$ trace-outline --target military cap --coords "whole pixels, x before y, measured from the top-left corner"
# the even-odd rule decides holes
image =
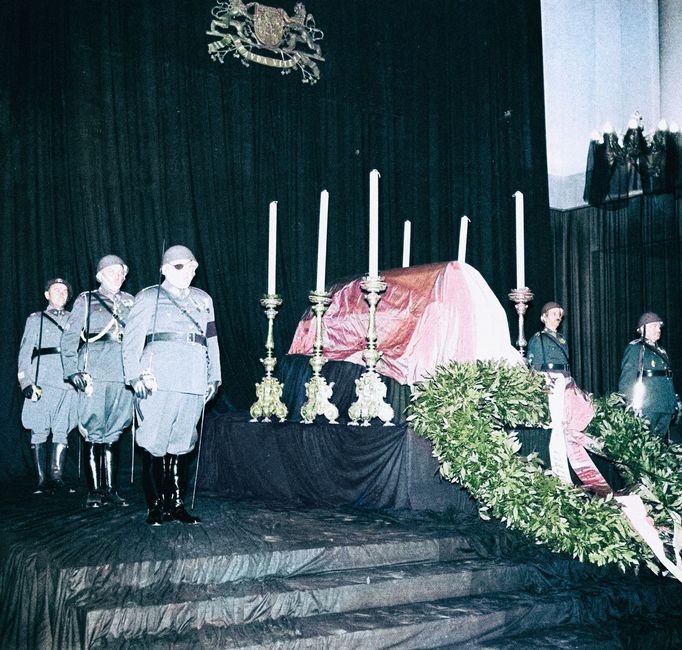
[[[67,290],[67,295],[70,297],[72,294],[72,289],[70,284],[64,279],[59,277],[55,277],[47,281],[45,285],[45,292],[48,292],[51,287],[56,284],[61,284],[65,286]]]
[[[182,260],[187,260],[196,262],[196,258],[190,249],[182,245],[173,245],[164,252],[161,265],[162,267],[167,264],[172,264],[175,262]]]
[[[559,303],[551,301],[544,304],[541,310],[541,314],[543,315],[545,314],[552,309],[561,309],[563,312],[564,310],[563,308]]]
[[[637,329],[641,329],[648,324],[655,323],[659,323],[663,324],[663,319],[659,317],[656,313],[652,312],[644,312],[639,318],[637,325]]]
[[[118,255],[110,254],[106,255],[99,260],[97,266],[97,273],[110,266],[119,265],[123,267],[126,275],[128,272],[128,267],[122,259]]]

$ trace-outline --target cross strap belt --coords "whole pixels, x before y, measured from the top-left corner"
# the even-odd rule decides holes
[[[39,356],[54,354],[58,354],[62,352],[60,347],[45,347],[43,348],[34,348],[32,352],[31,359],[32,360]]]
[[[207,339],[205,335],[192,332],[187,333],[169,332],[160,332],[146,335],[145,341],[145,345],[149,345],[152,341],[157,342],[180,342],[192,344],[199,344],[207,348]]]
[[[569,367],[567,364],[549,363],[545,363],[547,364],[542,364],[541,369],[543,371],[551,371],[555,370],[560,371],[565,371],[569,369]]]
[[[644,370],[642,374],[643,377],[672,377],[672,370],[668,369],[658,369],[654,370],[648,369],[650,370]]]

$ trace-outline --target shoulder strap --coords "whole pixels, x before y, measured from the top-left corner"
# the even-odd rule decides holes
[[[42,311],[42,315],[48,320],[52,323],[62,332],[64,331],[64,327],[47,313]]]
[[[97,300],[113,317],[117,321],[120,326],[125,326],[125,321],[122,320],[118,315],[114,313],[113,309],[101,298],[98,292],[93,292],[94,296]]]
[[[187,311],[186,309],[181,306],[165,288],[160,285],[160,290],[164,292],[164,293],[178,310],[192,322],[198,330],[198,333],[203,333],[203,328],[198,321],[193,318]]]

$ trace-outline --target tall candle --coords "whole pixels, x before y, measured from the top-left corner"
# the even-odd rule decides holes
[[[328,212],[328,208],[329,194],[327,190],[322,190],[320,197],[319,225],[318,236],[317,274],[316,289],[316,293],[324,293],[325,289],[326,255],[327,234]]]
[[[405,220],[404,223],[403,249],[402,258],[402,267],[406,268],[410,266],[410,258],[411,236],[411,220]]]
[[[378,277],[378,184],[380,173],[375,169],[370,172],[370,213],[369,236],[369,277]]]
[[[525,287],[525,255],[524,232],[524,197],[522,192],[518,191],[514,193],[516,217],[515,223],[516,227],[516,282],[517,288],[521,288]]]
[[[459,244],[458,251],[458,255],[457,259],[459,263],[463,264],[465,263],[468,229],[468,224],[470,221],[468,217],[465,214],[460,221]]]
[[[273,296],[276,292],[276,241],[277,219],[277,201],[272,201],[269,205],[269,234],[268,257],[268,278],[267,293]]]

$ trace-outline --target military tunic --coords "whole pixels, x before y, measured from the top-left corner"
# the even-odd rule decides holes
[[[533,335],[528,343],[527,352],[528,365],[538,371],[559,373],[569,377],[571,373],[570,369],[568,347],[566,339],[560,334],[545,328],[544,330]]]
[[[665,350],[656,344],[649,343],[640,338],[632,341],[628,345],[624,353],[621,366],[621,373],[619,381],[619,392],[625,395],[632,404],[634,387],[639,379],[641,373],[644,390],[644,396],[641,412],[642,416],[649,420],[652,432],[662,436],[666,435],[675,412],[676,404],[676,396],[672,376],[672,369],[669,358]]]
[[[64,380],[60,352],[60,343],[63,329],[68,321],[69,311],[48,308],[43,312],[35,312],[28,317],[22,338],[18,358],[18,379],[22,390],[35,383],[42,388],[42,395],[36,402],[25,398],[22,413],[22,425],[32,431],[31,444],[44,443],[52,431],[52,442],[66,445],[68,441],[68,434],[77,424],[77,402],[76,393],[72,385]],[[36,369],[38,369],[38,375],[36,383]]]
[[[138,401],[142,418],[137,431],[137,443],[156,457],[168,454],[182,455],[192,451],[197,441],[196,426],[201,416],[205,396],[208,386],[221,381],[219,350],[212,298],[199,288],[178,289],[165,280],[162,285],[149,287],[138,293],[128,319],[123,349],[125,376],[127,383],[133,382],[145,372],[150,372],[154,377],[158,387],[145,399]]]
[[[61,351],[64,377],[67,378],[78,372],[87,372],[92,378],[92,395],[79,391],[78,398],[78,426],[81,433],[89,443],[112,443],[118,441],[123,431],[132,423],[133,393],[124,383],[122,351],[123,330],[133,301],[132,295],[122,291],[112,294],[101,288],[96,291],[81,293],[75,302],[61,341]]]

